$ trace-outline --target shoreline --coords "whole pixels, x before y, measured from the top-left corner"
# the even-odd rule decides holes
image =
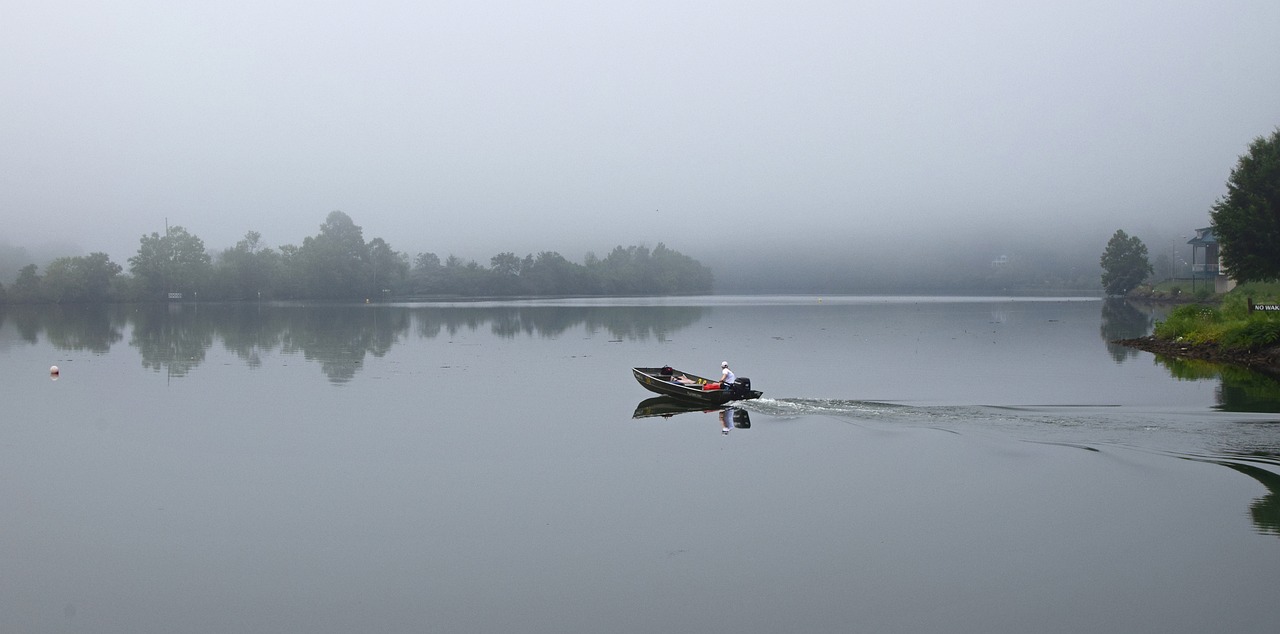
[[[1198,344],[1182,341],[1173,341],[1161,339],[1151,336],[1113,340],[1112,343],[1170,357],[1199,360],[1218,364],[1239,366],[1280,379],[1280,345],[1254,351],[1246,350],[1223,350],[1217,343]]]

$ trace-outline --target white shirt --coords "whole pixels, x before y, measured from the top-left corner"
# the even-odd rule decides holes
[[[721,382],[727,384],[732,384],[736,379],[735,375],[727,366],[722,368],[722,377]]]

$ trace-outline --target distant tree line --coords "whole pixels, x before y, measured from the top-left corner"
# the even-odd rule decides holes
[[[306,237],[301,245],[265,246],[259,233],[250,231],[233,247],[211,255],[201,239],[180,226],[142,236],[137,253],[128,259],[128,273],[104,253],[54,259],[42,273],[34,263],[21,268],[11,286],[0,286],[0,303],[60,303],[122,301],[159,301],[179,293],[184,300],[306,299],[347,300],[453,296],[479,297],[697,294],[711,292],[713,280],[711,270],[696,260],[664,246],[617,246],[604,259],[588,253],[583,264],[570,262],[554,250],[520,256],[508,251],[491,257],[488,267],[450,254],[443,262],[435,253],[420,253],[411,260],[379,237],[366,242],[361,229],[346,213],[337,210],[328,214],[317,235]]]

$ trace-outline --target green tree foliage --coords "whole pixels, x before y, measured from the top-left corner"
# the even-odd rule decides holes
[[[512,252],[504,252],[493,256],[490,260],[492,276],[490,275],[492,283],[487,294],[503,296],[519,295],[522,291],[522,281],[519,276],[521,270],[522,260]]]
[[[9,294],[10,300],[16,303],[38,302],[43,300],[41,285],[41,277],[38,272],[38,267],[34,264],[28,264],[20,269],[17,277]]]
[[[1211,212],[1211,225],[1219,242],[1223,263],[1232,277],[1241,282],[1270,280],[1280,278],[1280,127],[1268,137],[1258,137],[1250,145],[1247,153],[1240,157],[1227,182],[1227,194],[1213,205]]]
[[[395,251],[381,238],[375,238],[368,243],[373,289],[379,296],[389,293],[396,293],[403,288],[408,277],[409,267],[407,255]]]
[[[1102,273],[1101,280],[1105,292],[1110,295],[1124,295],[1144,281],[1153,271],[1149,261],[1147,247],[1136,236],[1130,237],[1122,230],[1117,230],[1109,241],[1101,258]]]
[[[58,303],[71,302],[101,302],[111,299],[112,284],[117,275],[123,271],[121,266],[111,261],[105,253],[97,252],[87,256],[58,258],[48,266],[41,282],[42,294],[47,300]]]
[[[58,258],[51,262],[43,275],[39,274],[37,265],[31,264],[23,267],[8,295],[8,301],[15,303],[71,303],[111,301],[115,296],[115,283],[122,268],[103,253],[99,252],[84,256]]]
[[[521,259],[512,252],[505,252],[493,256],[490,261],[492,270],[496,273],[506,276],[516,276],[520,271],[521,263]]]
[[[427,252],[425,253],[419,253],[414,262],[414,270],[431,270],[439,268],[441,264],[439,257],[433,253]]]
[[[63,257],[55,260],[48,265],[41,280],[42,294],[46,300],[56,303],[73,302],[87,294],[88,286],[88,281],[80,267],[75,266],[75,258]]]
[[[272,298],[276,296],[276,285],[280,276],[281,262],[281,254],[263,244],[259,232],[249,231],[233,248],[224,250],[220,256],[214,269],[214,274],[217,299],[251,299]]]
[[[418,254],[414,260],[414,264],[410,272],[407,287],[409,293],[419,295],[439,295],[444,293],[441,285],[442,277],[441,273],[443,266],[439,257],[435,253],[426,252]]]
[[[277,289],[281,297],[292,298],[306,297],[303,287],[304,281],[304,273],[303,260],[300,254],[300,247],[293,245],[283,245],[279,248],[280,258],[279,269],[280,277],[277,285]]]
[[[369,249],[364,240],[361,227],[355,224],[348,215],[340,211],[334,211],[328,214],[317,235],[305,238],[296,255],[298,259],[294,273],[302,275],[302,291],[309,297],[327,299],[353,299],[369,297],[376,288],[374,281]]]
[[[124,300],[163,301],[169,292],[182,292],[185,300],[305,299],[355,300],[412,296],[426,297],[451,296],[480,297],[692,294],[710,292],[713,280],[710,268],[661,244],[651,250],[644,246],[616,247],[606,259],[588,253],[583,264],[573,263],[554,250],[520,256],[508,251],[489,258],[490,267],[451,254],[443,261],[434,253],[419,253],[413,263],[381,238],[365,242],[362,229],[340,210],[328,214],[317,235],[305,238],[301,246],[284,245],[275,250],[264,244],[260,233],[249,231],[236,245],[211,258],[200,239],[178,225],[161,234],[142,235],[138,252],[128,260],[132,276],[120,276],[122,269],[102,253],[55,260],[42,277],[35,265],[27,265],[0,298],[8,303]]]
[[[442,264],[438,256],[429,252],[419,254],[409,275],[406,293],[416,295],[509,296],[599,295],[658,295],[703,293],[711,291],[713,280],[711,270],[691,258],[660,244],[651,250],[643,246],[617,247],[605,260],[587,253],[583,264],[572,263],[557,252],[547,251],[518,257],[512,252],[499,253],[491,258],[489,269],[451,254]]]
[[[556,295],[595,294],[585,267],[571,262],[558,253],[551,251],[539,252],[521,273],[525,294],[534,295]]]
[[[643,246],[617,247],[598,263],[599,272],[605,293],[617,295],[684,294],[703,292],[710,289],[713,278],[711,270],[693,259],[668,248],[660,242],[652,251]]]
[[[197,293],[207,280],[210,272],[211,260],[201,239],[190,233],[182,226],[169,228],[164,236],[154,232],[141,237],[138,253],[129,259],[130,270],[138,282],[138,292],[142,293],[142,299],[159,299],[169,292]]]

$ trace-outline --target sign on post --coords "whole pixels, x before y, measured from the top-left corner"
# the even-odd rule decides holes
[[[1250,314],[1255,311],[1268,312],[1280,312],[1280,304],[1275,303],[1265,304],[1254,304],[1252,298],[1247,298],[1247,302]]]

